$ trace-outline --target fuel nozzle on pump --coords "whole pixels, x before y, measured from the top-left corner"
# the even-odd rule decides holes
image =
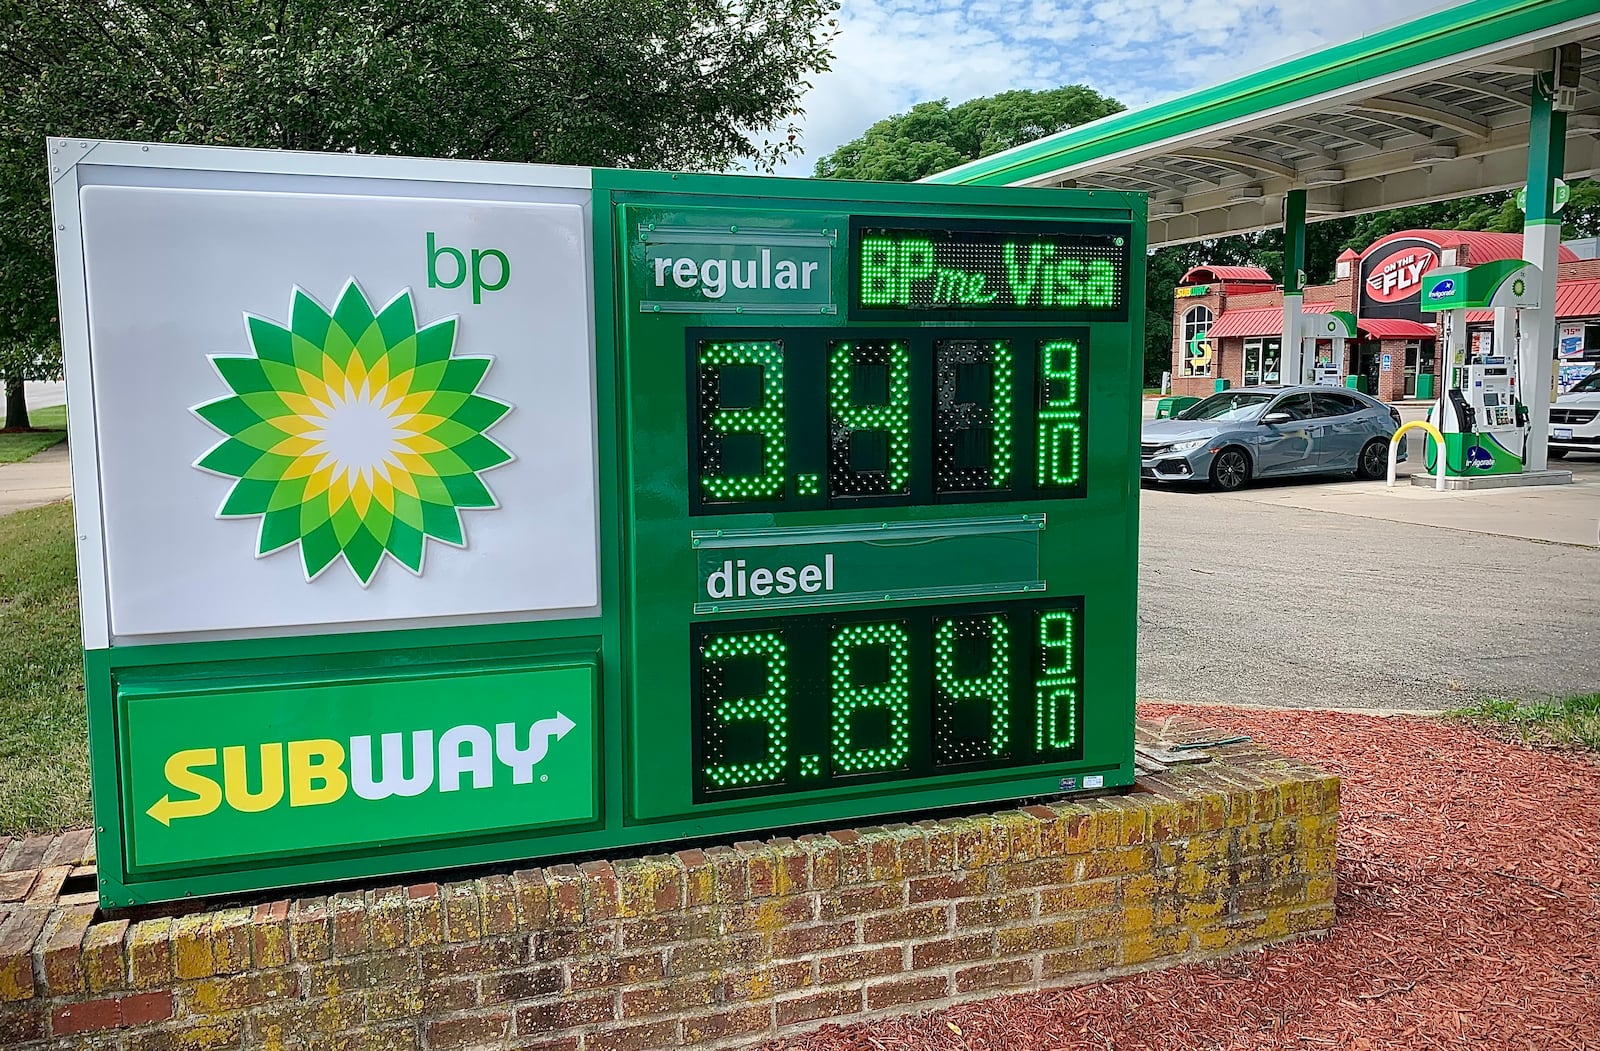
[[[1443,433],[1470,434],[1476,430],[1476,412],[1462,390],[1453,387],[1446,392],[1448,410],[1437,424]]]

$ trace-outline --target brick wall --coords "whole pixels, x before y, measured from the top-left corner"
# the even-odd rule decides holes
[[[1390,402],[1404,399],[1405,369],[1408,340],[1381,340],[1380,345],[1380,354],[1390,354],[1391,366],[1388,371],[1382,371],[1380,357],[1380,370],[1378,374],[1378,389],[1372,393],[1381,400]]]
[[[12,1049],[115,1048],[124,1051],[243,1048],[310,1049],[560,1048],[582,1050],[739,1046],[832,1020],[872,1017],[1215,955],[1327,928],[1332,924],[1338,780],[1247,745],[1216,761],[1147,778],[1135,794],[968,817],[690,850],[636,860],[556,866],[443,883],[369,889],[138,920],[98,918],[91,904],[9,906],[0,928],[0,1046]]]
[[[1193,396],[1202,397],[1213,392],[1213,376],[1218,375],[1214,364],[1211,376],[1187,377],[1182,375],[1182,364],[1186,349],[1183,344],[1184,315],[1195,306],[1204,306],[1212,312],[1213,320],[1224,310],[1224,297],[1220,291],[1213,291],[1204,296],[1196,297],[1174,297],[1173,334],[1170,370],[1172,378],[1172,394],[1176,396]]]

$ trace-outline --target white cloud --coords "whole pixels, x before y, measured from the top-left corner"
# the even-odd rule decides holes
[[[918,102],[945,97],[953,103],[1017,88],[1042,89],[1081,82],[1134,107],[1235,78],[1268,65],[1449,6],[1457,0],[1257,0],[844,0],[833,71],[820,76],[804,101],[803,140],[807,153],[784,174],[808,174],[816,161],[884,117],[905,111]]]

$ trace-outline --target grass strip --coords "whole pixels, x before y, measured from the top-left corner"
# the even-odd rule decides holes
[[[0,431],[0,464],[20,462],[66,439],[66,406],[53,406],[30,411],[30,422],[33,429],[26,431]]]
[[[1456,709],[1446,713],[1448,717],[1472,724],[1501,739],[1532,746],[1560,750],[1600,752],[1600,693],[1588,693],[1540,702],[1489,699],[1467,708]]]
[[[0,517],[0,836],[50,832],[91,823],[85,701],[71,503],[60,503]]]

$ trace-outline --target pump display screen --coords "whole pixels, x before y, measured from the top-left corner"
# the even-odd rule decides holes
[[[694,331],[688,341],[691,514],[1077,497],[1085,492],[1087,330],[1018,331],[914,330],[891,336],[789,328],[783,331]]]
[[[1058,598],[999,604],[925,607],[695,624],[692,630],[691,663],[696,802],[775,794],[1077,759],[1082,756],[1082,601]]]
[[[866,218],[852,223],[851,316],[862,318],[918,314],[948,318],[969,316],[975,319],[1036,319],[1047,317],[1114,320],[1127,316],[1128,247],[1125,238],[1108,227],[1103,233],[1092,227],[1063,230],[1060,225],[1028,224],[955,229],[941,226],[893,224]]]

